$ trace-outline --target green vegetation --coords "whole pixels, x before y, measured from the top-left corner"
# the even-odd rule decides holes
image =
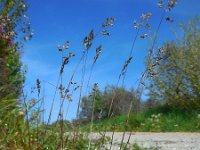
[[[1,69],[0,78],[0,102],[1,100],[2,99],[17,98],[21,95],[22,91],[23,84],[25,79],[24,74],[25,70],[21,67],[23,66],[20,60],[24,40],[27,40],[31,38],[30,25],[25,17],[26,16],[27,4],[25,1],[21,0],[1,0],[0,3],[0,71]]]
[[[106,131],[111,131],[113,130],[117,132],[122,132],[126,128],[126,131],[148,132],[200,132],[200,111],[191,111],[176,109],[174,109],[168,105],[163,105],[165,106],[161,106],[151,109],[150,109],[144,112],[141,112],[136,115],[131,115],[131,118],[127,127],[126,126],[126,120],[127,116],[126,115],[120,116],[115,117],[110,119],[105,119],[100,121],[94,122],[93,126],[93,130],[96,131],[104,131],[106,126]],[[89,130],[89,125],[86,125],[81,128],[84,132]]]
[[[164,101],[168,103],[173,107],[190,110],[194,109],[199,110],[200,108],[200,65],[199,67],[200,61],[200,53],[199,49],[200,41],[200,18],[191,19],[187,24],[181,25],[183,36],[179,39],[176,40],[178,41],[166,43],[163,47],[159,49],[157,54],[153,57],[147,58],[147,66],[151,74],[155,74],[155,78],[150,78],[150,87],[149,85],[151,99],[157,100]]]
[[[26,13],[27,9],[27,5],[26,1],[22,0],[1,0],[0,3],[0,106],[1,104],[0,113],[0,149],[15,149],[23,147],[24,149],[28,149],[29,133],[29,124],[24,120],[26,115],[25,114],[23,101],[19,101],[19,99],[23,94],[22,90],[25,77],[24,75],[26,70],[24,69],[20,59],[24,41],[29,40],[32,36],[30,29],[30,25],[27,19]]]
[[[89,122],[93,111],[94,119],[94,121],[101,120],[109,117],[108,116],[111,102],[113,98],[114,95],[115,99],[115,102],[110,112],[112,112],[111,117],[122,115],[126,113],[129,107],[130,102],[133,101],[134,103],[135,108],[131,111],[134,112],[135,112],[139,110],[140,108],[139,109],[140,102],[134,96],[135,93],[133,89],[129,90],[126,89],[122,87],[121,88],[114,86],[107,85],[104,90],[105,91],[100,91],[98,88],[96,92],[94,92],[94,91],[90,93],[88,97],[83,97],[82,100],[80,115],[80,118],[73,121],[74,123],[78,122],[81,124],[85,124]],[[94,110],[91,109],[93,109],[92,105],[94,100],[95,97],[95,105]]]
[[[59,91],[61,101],[57,120],[51,124],[51,118],[55,97],[51,105],[50,112],[47,124],[41,119],[43,114],[42,106],[45,98],[41,98],[41,82],[38,78],[36,82],[36,87],[38,98],[27,100],[23,90],[23,85],[25,79],[23,65],[20,60],[22,48],[24,41],[29,40],[32,36],[26,14],[27,8],[27,4],[25,0],[1,0],[0,3],[0,103],[0,149],[9,149],[13,150],[18,149],[30,150],[51,149],[60,149],[79,150],[86,149],[90,150],[103,148],[106,149],[107,144],[111,142],[111,148],[113,140],[103,136],[99,138],[92,139],[89,135],[93,132],[104,132],[108,131],[119,132],[133,131],[144,132],[200,132],[200,53],[199,49],[200,41],[200,36],[199,19],[192,20],[187,24],[182,26],[184,35],[180,41],[167,43],[154,54],[150,52],[146,60],[147,66],[146,70],[142,76],[137,89],[128,90],[124,87],[112,86],[107,86],[104,91],[100,91],[96,82],[89,96],[82,97],[82,90],[87,64],[88,52],[91,47],[97,33],[92,30],[83,40],[83,52],[79,62],[69,81],[67,87],[63,87],[63,82],[62,78],[65,67],[75,54],[70,52],[64,57],[62,57],[62,63],[55,92]],[[77,118],[71,122],[64,120],[64,108],[63,104],[67,99],[69,105],[72,100],[73,94],[80,87],[80,93],[77,112]],[[142,14],[140,23],[134,22],[134,26],[137,30],[141,27],[150,28],[148,22],[151,17],[151,13]],[[109,36],[110,34],[107,28],[112,26],[116,18],[107,18],[101,29],[100,35],[105,36]],[[81,83],[75,87],[76,82],[74,82],[73,78],[81,62],[83,62]],[[149,99],[145,102],[141,101],[141,96],[146,83],[144,79],[149,79]],[[123,67],[118,79],[125,78],[127,67],[131,63],[133,47],[130,54]],[[94,66],[101,52],[101,45],[96,50],[91,69],[91,74]],[[166,7],[169,12],[175,5],[176,1],[166,1]],[[57,46],[60,52],[69,48],[69,41],[67,41],[64,46]],[[136,143],[132,149],[139,150],[143,150]],[[127,149],[124,144],[122,140],[120,149]],[[139,37],[143,39],[149,36],[145,34]],[[159,8],[162,8],[164,4],[159,2]],[[151,51],[155,48],[155,43],[153,43]],[[162,17],[157,32],[163,19],[163,18]],[[89,87],[90,76],[88,80]]]
[[[150,148],[143,148],[138,145],[139,144],[134,144],[132,147],[133,150],[157,150],[159,149],[154,147]]]

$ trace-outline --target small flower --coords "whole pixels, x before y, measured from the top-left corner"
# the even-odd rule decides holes
[[[151,118],[149,118],[149,121],[152,122],[154,120]]]
[[[197,118],[200,119],[200,114],[199,115],[198,113]]]

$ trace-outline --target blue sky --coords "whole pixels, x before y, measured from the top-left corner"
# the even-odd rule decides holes
[[[111,35],[110,37],[98,37],[95,41],[93,46],[89,53],[89,62],[91,62],[95,54],[95,47],[101,44],[102,46],[102,53],[95,67],[91,81],[91,85],[97,81],[101,90],[108,84],[116,84],[118,76],[121,70],[123,64],[129,54],[132,42],[136,32],[133,27],[133,20],[139,20],[142,13],[152,12],[152,18],[150,22],[153,32],[158,24],[161,17],[162,10],[157,7],[156,0],[70,0],[29,0],[30,7],[28,13],[34,34],[33,39],[25,44],[25,49],[22,59],[23,63],[27,65],[28,71],[26,78],[25,90],[29,98],[31,97],[35,97],[35,94],[31,94],[31,87],[35,86],[36,79],[45,80],[56,85],[61,63],[61,53],[58,52],[56,48],[58,44],[62,44],[69,39],[70,43],[70,48],[67,52],[72,52],[77,55],[66,68],[63,79],[65,85],[75,65],[80,58],[83,49],[81,44],[84,37],[88,34],[91,29],[97,32],[107,17],[114,17],[117,19],[114,26],[110,31]],[[167,15],[174,19],[174,23],[164,22],[161,26],[158,36],[159,36],[158,46],[164,42],[174,40],[175,38],[173,31],[180,22],[186,22],[189,17],[200,15],[200,9],[199,0],[182,0],[177,2],[177,6]],[[137,80],[144,69],[144,58],[147,54],[147,51],[151,44],[150,40],[146,39],[137,39],[133,55],[133,60],[128,70],[125,84],[127,88],[133,87],[136,88],[137,84]],[[48,116],[50,106],[55,88],[49,84],[45,83],[42,88],[45,86],[45,100],[46,116]],[[70,120],[75,117],[77,102],[77,96],[76,92],[73,101],[70,105],[67,119]],[[59,98],[59,93],[57,95],[53,113],[52,120],[56,119],[60,103]],[[81,68],[78,68],[78,73],[75,77],[76,82],[80,82]],[[88,63],[86,77],[88,77],[88,73],[91,65]],[[146,32],[141,30],[141,34]],[[67,105],[65,102],[65,109]]]

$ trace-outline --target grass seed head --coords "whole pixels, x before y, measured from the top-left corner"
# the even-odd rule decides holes
[[[167,21],[172,23],[173,21],[173,19],[169,17],[167,17],[166,20]]]
[[[163,1],[159,1],[157,4],[159,8],[163,8],[164,4]]]
[[[111,34],[106,30],[102,30],[101,33],[102,35],[109,36]]]

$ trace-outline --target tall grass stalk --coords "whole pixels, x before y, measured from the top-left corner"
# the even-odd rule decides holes
[[[29,118],[29,114],[28,107],[26,102],[26,98],[23,90],[22,92],[22,96],[25,109],[25,113],[26,121],[25,123],[27,124],[28,136],[28,145],[29,149],[31,149],[31,145],[30,134],[30,129]]]
[[[152,47],[151,45],[150,52],[150,56],[154,55],[153,54],[153,52],[152,52],[155,46],[158,35],[158,33],[162,23],[165,16],[166,11],[164,10],[163,12],[157,28],[155,34],[156,34],[153,40]],[[137,91],[136,93],[140,90],[139,89],[140,85],[142,85],[142,90],[141,90],[138,98],[140,99],[143,91],[144,87],[145,80],[147,76],[146,74],[148,73],[148,70],[146,70],[145,69],[144,74],[143,73],[137,89],[136,91]],[[127,114],[127,118],[126,125],[128,125],[130,118],[130,112],[132,111],[133,103],[132,101],[131,101],[129,109]],[[121,141],[121,143],[120,150],[121,150],[122,146],[122,145],[126,131],[124,131],[123,134]],[[127,142],[128,142],[129,142],[132,134],[130,132],[128,140]],[[134,95],[137,96],[136,94]],[[126,143],[126,144],[127,145],[128,143]]]
[[[92,133],[93,125],[94,117],[95,103],[97,88],[97,83],[95,83],[93,89],[94,93],[92,106],[92,110],[91,121],[89,135]],[[91,142],[92,138],[90,138],[89,141],[88,146],[88,150],[90,150]]]

